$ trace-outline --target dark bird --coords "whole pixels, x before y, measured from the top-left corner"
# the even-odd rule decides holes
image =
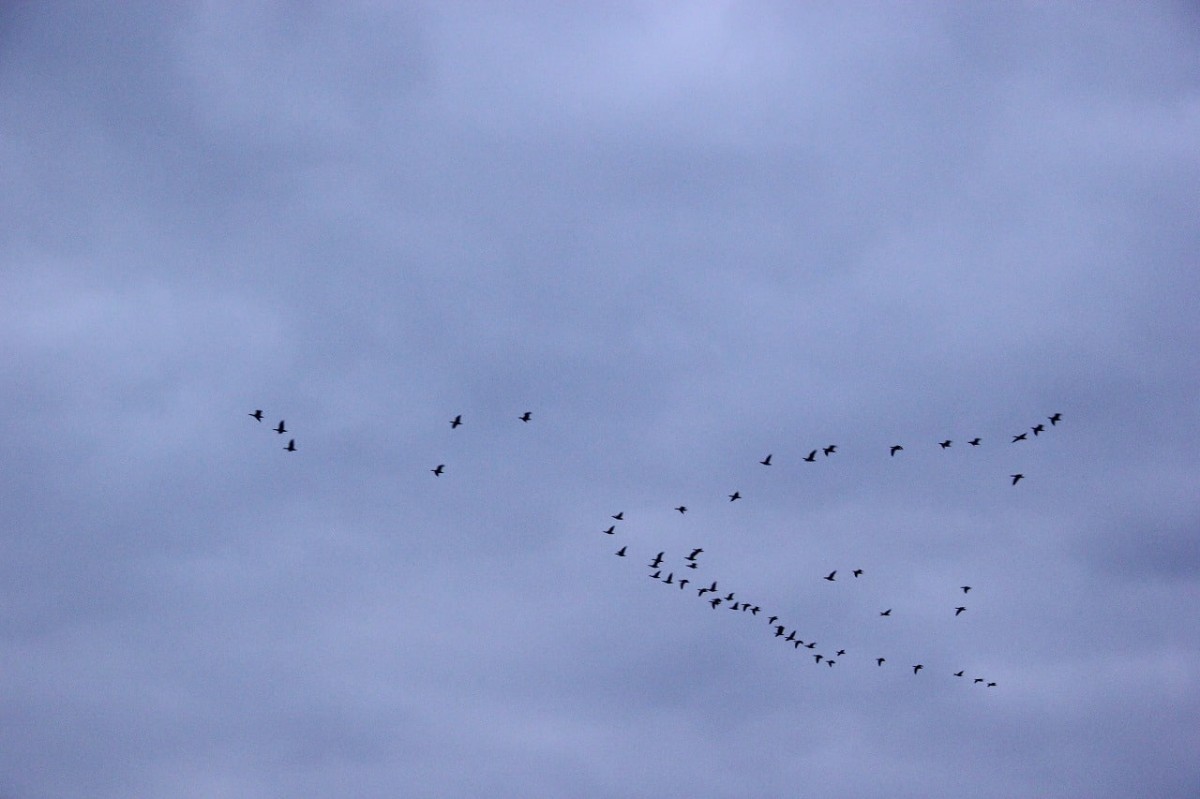
[[[939,446],[944,449],[946,448],[950,448],[952,441],[948,439],[941,442],[939,442]]]
[[[838,570],[834,570],[828,575],[823,578],[828,581],[835,581],[835,576]]]
[[[903,451],[904,447],[898,444],[890,446],[890,456],[894,457],[895,453],[899,451]]]
[[[882,666],[883,663],[886,662],[886,658],[880,657],[876,659],[877,661],[877,666]]]
[[[823,452],[826,457],[836,452],[837,445],[829,445],[823,448]]]
[[[785,629],[784,625],[777,625],[775,628],[775,637],[781,637],[785,634]]]
[[[997,683],[993,682],[987,682],[985,687],[996,687]]]
[[[890,616],[892,609],[888,609],[878,614],[881,616]]]
[[[965,595],[967,593],[971,590],[972,586],[961,586],[961,589]]]
[[[675,508],[673,508],[679,512],[679,513],[683,514],[687,512],[687,507],[682,505]]]
[[[620,557],[625,557],[626,555],[627,546],[623,546],[620,550],[618,550],[615,554]]]
[[[756,615],[760,612],[761,608],[758,606],[753,606],[749,609],[752,615]]]
[[[263,421],[263,411],[260,409],[249,414],[259,422]]]
[[[449,422],[453,430],[462,424],[462,419],[461,415],[456,415],[457,416]]]
[[[795,634],[796,630],[792,630],[785,639],[785,641],[790,642],[795,642],[796,640]]]
[[[611,516],[612,519],[619,521],[623,520],[623,511]]]
[[[847,651],[839,649],[835,654],[835,655],[839,657],[845,655]]]
[[[717,597],[709,601],[714,610],[722,602],[721,598]]]
[[[815,661],[819,664],[823,658],[823,655],[819,654],[814,654]]]
[[[660,579],[661,571],[662,570],[658,570],[653,573],[654,574],[648,575],[653,579]]]
[[[864,573],[862,569],[855,569],[852,573],[855,578],[859,577]]]
[[[295,440],[290,438],[288,445],[284,449],[287,451],[292,452],[296,451]]]
[[[661,565],[665,552],[660,552],[649,565],[650,568],[655,568]]]
[[[800,640],[797,640],[793,642],[793,647],[798,650],[799,647],[803,645],[804,642]]]
[[[1027,438],[1027,433],[1023,433],[1018,435],[1013,436],[1011,443],[1016,443],[1017,441],[1026,440]]]
[[[771,461],[772,456],[773,455],[769,454],[759,463],[765,466],[771,466]]]
[[[531,419],[531,412],[527,411],[517,418],[524,422],[529,422]]]
[[[673,572],[670,572],[667,577],[664,581],[667,584],[674,584],[673,577]]]
[[[281,420],[278,425],[274,430],[279,434],[284,434],[282,433],[288,432],[285,427],[284,420]]]
[[[961,677],[964,675],[964,671],[955,672],[953,676],[962,678]]]
[[[836,662],[836,660],[830,659],[826,659],[826,662],[827,666],[832,667]]]
[[[805,647],[811,649],[815,648],[816,644],[816,642],[810,642],[806,644],[805,643]]]
[[[698,563],[694,561],[690,562],[685,566],[688,568],[694,569],[698,568]]]
[[[698,555],[705,551],[701,548],[696,548],[684,559],[691,561],[695,561]]]
[[[725,598],[726,603],[727,602],[733,602],[735,596],[734,592],[730,592]]]
[[[810,462],[814,462],[818,450],[812,450],[807,456],[802,459],[805,461]]]
[[[768,624],[773,624],[778,620],[778,616],[773,615],[768,618]]]
[[[956,617],[966,610],[966,607],[960,606],[956,608],[955,615]]]
[[[613,535],[615,530],[615,525],[613,525],[603,531],[604,533],[608,534]]]
[[[1052,426],[1056,425],[1060,421],[1062,417],[1061,413],[1056,413],[1049,417],[1048,418]]]
[[[984,678],[975,678],[974,680],[974,684],[985,682]]]
[[[923,668],[923,664],[918,664],[913,667],[914,673],[915,674],[916,674]]]
[[[710,587],[698,589],[698,595],[702,596],[705,592],[715,592],[717,589],[717,584],[715,580]]]
[[[1015,486],[1020,480],[1024,478],[1023,474],[1018,473],[1018,474],[1009,475],[1012,479],[1011,485]]]
[[[690,581],[685,578],[678,580],[679,587],[682,591]]]
[[[735,501],[741,498],[740,492],[736,491],[729,496],[730,502]]]
[[[979,446],[981,442],[981,438],[976,437],[968,441],[968,444],[972,446]]]
[[[444,464],[440,464],[435,468],[430,470],[437,476],[440,476],[444,471]]]
[[[1044,432],[1044,425],[1040,423],[1030,428],[1034,434],[1036,438],[1041,432]]]

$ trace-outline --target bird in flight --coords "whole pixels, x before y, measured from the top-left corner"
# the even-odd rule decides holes
[[[1044,425],[1040,423],[1030,428],[1034,434],[1036,438],[1041,432],[1044,432]]]
[[[839,657],[845,655],[847,651],[840,649],[834,654]]]
[[[623,520],[623,510],[622,512],[618,512],[617,514],[611,516],[612,519],[619,521]]]
[[[282,434],[289,431],[286,430],[284,420],[281,420],[278,425],[274,430],[279,434]]]
[[[615,530],[615,525],[613,525],[603,531],[606,534],[613,535]]]
[[[803,460],[810,463],[815,461],[815,457],[817,453],[817,450],[812,450],[808,455],[803,458]]]
[[[985,682],[984,678],[975,678],[973,682],[976,684],[980,683]]]
[[[972,446],[979,446],[981,442],[981,438],[977,437],[968,441],[968,444]]]
[[[731,502],[735,501],[741,498],[740,492],[736,491],[732,494],[728,496]]]
[[[823,655],[819,654],[814,654],[815,661],[819,664],[821,661],[823,657]]]
[[[892,611],[890,608],[878,614],[881,616],[890,616]]]
[[[623,546],[620,550],[618,550],[615,554],[620,557],[625,557],[626,555],[627,546]]]
[[[701,548],[696,548],[684,559],[691,561],[695,561],[698,555],[703,553],[705,551]]]
[[[855,578],[859,577],[864,573],[862,569],[855,569],[852,573]]]
[[[913,668],[914,674],[916,674],[923,668],[923,664],[916,664]]]
[[[1052,426],[1056,425],[1060,421],[1062,417],[1061,413],[1056,413],[1049,417],[1048,418]]]
[[[838,570],[834,570],[828,575],[823,578],[828,581],[835,581],[835,576]]]
[[[437,476],[440,476],[444,471],[444,464],[440,464],[435,468],[430,470]]]
[[[524,422],[529,422],[531,419],[531,412],[527,411],[517,418]]]
[[[996,687],[997,684],[994,682],[987,682],[985,687]]]
[[[263,421],[263,410],[259,409],[249,414],[259,422]]]
[[[462,419],[461,415],[457,415],[449,422],[453,430],[462,424]]]
[[[664,556],[665,552],[660,552],[649,565],[650,568],[657,568],[662,563]]]
[[[690,581],[685,578],[683,578],[678,581],[678,583],[680,590],[683,590]]]
[[[292,452],[296,451],[295,440],[290,438],[288,445],[284,449],[287,451]]]
[[[952,441],[948,439],[943,441],[939,442],[939,446],[943,449],[949,448],[951,447]]]
[[[1023,474],[1018,473],[1018,474],[1009,475],[1012,479],[1011,485],[1015,486],[1020,480],[1024,478]]]
[[[902,445],[897,444],[890,447],[890,456],[894,457],[895,453],[904,449]]]
[[[885,661],[886,663],[886,658],[880,657],[876,659],[877,661],[877,666],[882,666]]]
[[[681,514],[685,514],[688,510],[686,506],[682,505],[674,508],[676,510]]]
[[[1027,440],[1027,433],[1023,433],[1018,435],[1013,436],[1011,443],[1015,443],[1022,440]]]
[[[769,454],[759,463],[765,466],[771,466],[771,461],[772,456],[773,455]]]
[[[722,603],[722,599],[720,597],[716,597],[708,601],[714,610]]]
[[[966,607],[962,606],[958,606],[960,607],[956,607],[955,614],[956,617],[966,610]]]
[[[823,448],[823,452],[826,457],[836,452],[837,445],[829,445]]]
[[[673,579],[673,572],[670,572],[667,577],[664,581],[667,584],[674,584]]]
[[[972,586],[961,586],[961,589],[965,595],[967,593],[971,590]]]
[[[656,570],[653,574],[649,575],[652,579],[660,579],[661,574],[661,570]]]
[[[961,671],[955,672],[953,676],[960,677],[964,676],[964,671],[959,670]]]

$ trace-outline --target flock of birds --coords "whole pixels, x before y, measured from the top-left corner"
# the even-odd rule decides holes
[[[761,605],[740,599],[733,590],[723,594],[716,579],[696,588],[696,596],[705,601],[714,611],[721,607],[756,618],[763,614],[773,637],[791,645],[794,651],[810,655],[816,664],[833,668],[847,653],[847,649],[831,647],[824,652],[816,651],[818,642],[801,638],[799,628],[784,622],[778,614],[766,615]],[[704,552],[703,547],[693,547],[677,566],[681,569],[679,576],[668,562],[666,550],[660,551],[648,561],[649,577],[685,592],[695,581],[684,574],[693,574],[700,568],[700,557]],[[827,459],[837,453],[838,445],[830,444],[810,450],[801,460],[810,463],[816,462],[819,452]],[[1023,432],[1012,435],[1011,444],[1029,440],[1029,432],[1036,438],[1047,432],[1046,423],[1040,422]],[[600,532],[609,535],[617,535],[617,524],[625,520],[624,510],[610,516],[612,522]],[[972,678],[973,684],[996,688],[997,681],[977,676]],[[448,421],[452,431],[464,425],[463,417],[460,413]],[[1051,428],[1057,426],[1063,414],[1056,412],[1046,418]],[[906,450],[901,443],[889,446],[889,458]],[[445,473],[446,464],[440,463],[429,470],[438,478]],[[834,569],[821,579],[832,584],[837,581],[838,569]],[[876,666],[882,668],[888,661],[888,657],[876,654],[873,659]],[[773,466],[773,454],[769,453],[757,463],[766,467]],[[627,543],[615,552],[616,557],[626,558],[630,552]],[[953,618],[961,616],[968,609],[964,604],[953,607]],[[527,424],[532,420],[532,412],[526,411],[515,418]],[[1025,477],[1022,472],[1009,475],[1013,487]],[[288,432],[282,418],[273,431],[281,435]],[[264,412],[257,408],[250,416],[260,423],[264,420]],[[860,567],[850,571],[854,580],[862,578],[866,572]],[[729,503],[743,499],[739,490],[727,495]],[[946,439],[936,443],[943,450],[951,448],[954,440]],[[893,607],[877,612],[880,618],[892,618]],[[979,447],[983,440],[980,436],[966,441],[970,447]],[[289,452],[296,452],[295,439],[291,438],[283,449]],[[922,662],[911,665],[914,676],[926,668]],[[688,513],[688,507],[682,504],[672,508],[682,515]],[[955,678],[965,678],[966,669],[949,672]],[[972,585],[963,585],[958,587],[965,597],[972,589]]]

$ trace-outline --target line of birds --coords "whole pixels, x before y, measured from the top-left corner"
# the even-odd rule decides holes
[[[264,420],[264,413],[262,409],[258,409],[248,414],[260,423]],[[278,424],[273,430],[278,434],[283,434],[289,432],[285,426],[285,421],[281,419]],[[297,451],[294,438],[291,438],[283,449],[289,452],[293,452]]]
[[[463,425],[462,415],[459,414],[449,421],[452,430],[457,428]],[[446,464],[439,464],[431,470],[435,477],[440,477],[445,471]],[[532,411],[525,411],[516,418],[520,421],[527,423],[532,420]]]

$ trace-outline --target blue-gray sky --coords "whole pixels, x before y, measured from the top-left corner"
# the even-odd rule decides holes
[[[1200,788],[1200,405],[1200,268],[1200,18],[1189,3],[907,5],[755,3],[215,4],[7,3],[0,10],[0,439],[0,797],[529,797],[534,796],[1193,797]],[[762,611],[712,609],[693,589],[711,581]],[[797,648],[773,636],[769,614],[816,648]],[[657,552],[686,589],[648,578]],[[1009,439],[1059,411],[1063,422],[1014,445]]]

